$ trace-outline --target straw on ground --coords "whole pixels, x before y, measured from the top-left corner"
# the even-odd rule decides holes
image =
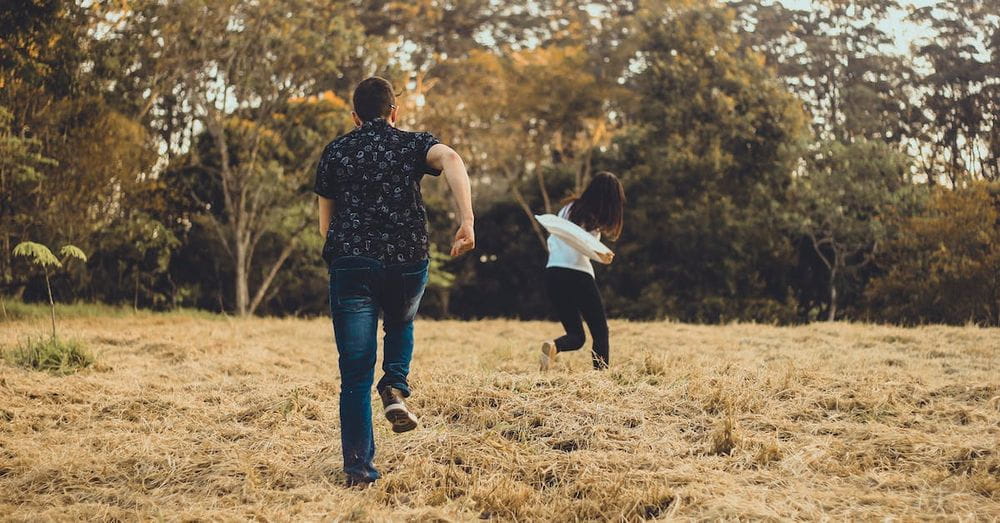
[[[385,478],[365,492],[341,487],[336,358],[326,320],[229,319],[148,316],[68,320],[65,330],[85,342],[98,359],[96,366],[66,377],[0,365],[0,520],[99,518],[136,519],[384,519],[623,520],[679,518],[995,518],[1000,517],[1000,332],[994,329],[930,327],[915,329],[837,324],[785,328],[751,325],[709,326],[612,322],[612,371],[595,373],[585,352],[564,356],[556,372],[537,373],[537,341],[558,332],[554,324],[510,321],[418,322],[411,403],[424,425],[410,434],[392,435],[387,423],[376,423],[377,462]],[[40,326],[28,321],[2,325],[0,343],[9,348]]]

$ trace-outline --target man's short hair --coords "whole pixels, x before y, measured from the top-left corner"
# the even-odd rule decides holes
[[[395,97],[392,86],[389,81],[381,77],[373,76],[364,80],[355,88],[352,99],[354,110],[362,121],[367,121],[382,117],[387,117],[395,105]]]

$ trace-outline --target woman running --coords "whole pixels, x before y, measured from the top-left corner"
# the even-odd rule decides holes
[[[592,356],[595,370],[606,369],[609,364],[609,333],[602,299],[595,280],[593,266],[587,256],[554,235],[550,235],[547,242],[549,253],[545,274],[547,290],[557,315],[566,333],[561,337],[541,343],[540,370],[548,370],[554,363],[559,352],[579,350],[586,341],[581,318],[586,322],[593,339]],[[578,225],[600,240],[602,234],[613,241],[619,238],[623,227],[624,189],[619,179],[613,173],[601,172],[595,175],[582,194],[569,200],[557,215]],[[615,256],[610,252],[597,260],[608,265]]]

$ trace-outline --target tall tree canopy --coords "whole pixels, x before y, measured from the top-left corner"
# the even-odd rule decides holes
[[[468,258],[434,261],[437,283],[422,312],[435,315],[544,317],[549,313],[541,279],[546,238],[531,216],[556,210],[598,170],[612,170],[627,184],[626,220],[615,263],[597,270],[612,316],[715,322],[733,319],[786,322],[853,318],[996,323],[991,286],[981,285],[967,307],[952,289],[989,278],[995,266],[987,239],[999,226],[988,203],[1000,173],[1000,4],[986,0],[948,0],[915,9],[905,2],[738,0],[701,2],[691,0],[375,1],[271,0],[12,0],[0,19],[0,294],[48,301],[45,281],[11,251],[20,241],[78,245],[88,254],[87,267],[77,264],[51,278],[53,300],[89,299],[154,308],[194,307],[245,314],[323,314],[326,292],[310,184],[318,153],[327,142],[351,128],[349,96],[355,83],[372,74],[386,76],[397,86],[402,128],[429,130],[463,154],[473,176],[480,249]],[[424,186],[434,244],[447,244],[454,218],[444,183],[429,180]],[[899,47],[891,23],[903,19],[922,28],[909,50]]]

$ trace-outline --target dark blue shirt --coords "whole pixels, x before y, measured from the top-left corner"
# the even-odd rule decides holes
[[[439,141],[430,133],[403,131],[395,128],[384,119],[378,118],[365,123],[360,127],[336,139],[326,146],[318,164],[314,191],[321,196],[334,200],[334,212],[322,255],[328,263],[341,256],[361,256],[379,260],[385,264],[405,263],[427,259],[429,254],[426,212],[420,189],[420,182],[424,174],[440,175],[440,171],[430,168],[426,162],[428,150]]]

